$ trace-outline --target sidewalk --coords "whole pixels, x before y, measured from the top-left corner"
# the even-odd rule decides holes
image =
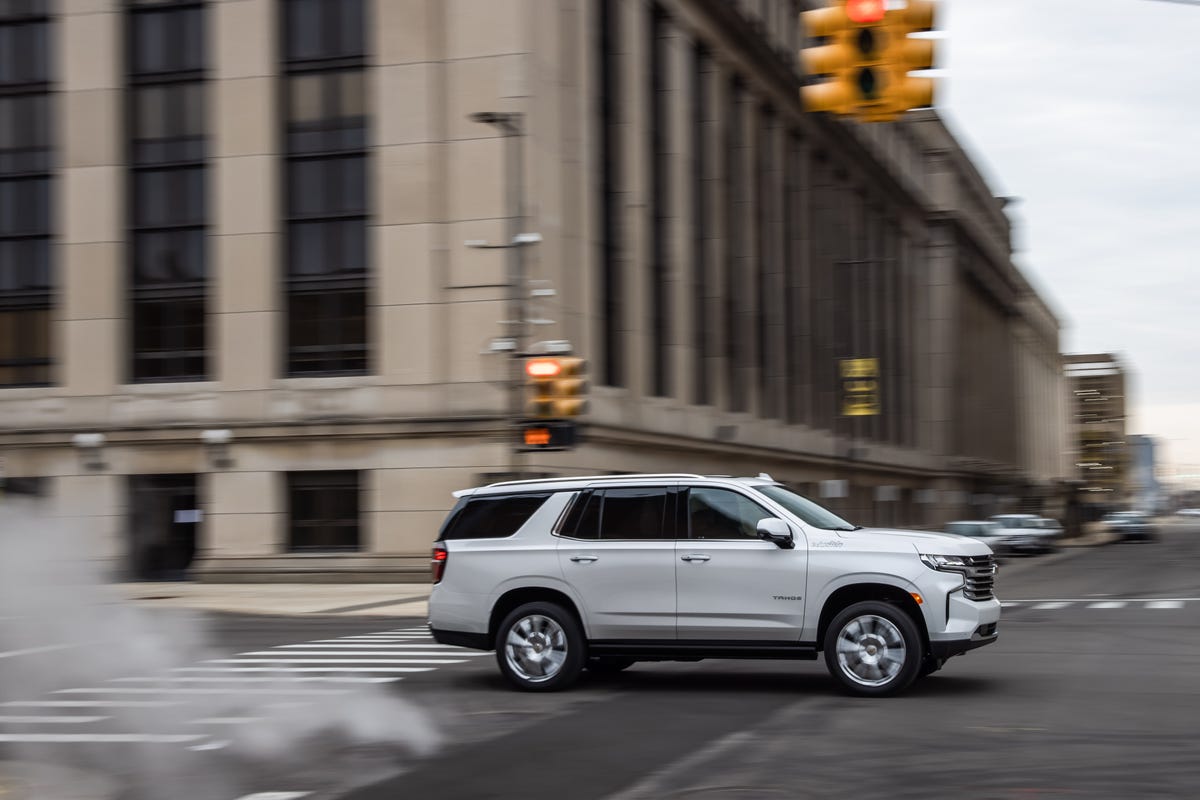
[[[139,582],[117,584],[115,588],[137,605],[156,608],[189,609],[259,615],[315,615],[405,617],[426,617],[430,586],[421,584],[276,584],[230,584],[175,582]]]
[[[85,800],[110,800],[117,795],[116,787],[107,779],[98,775],[60,766],[24,761],[0,761],[0,797],[4,800]]]

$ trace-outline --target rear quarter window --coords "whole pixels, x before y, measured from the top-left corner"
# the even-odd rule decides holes
[[[440,541],[472,539],[505,538],[514,535],[544,503],[550,497],[550,493],[472,497],[461,499],[447,518],[438,537]]]

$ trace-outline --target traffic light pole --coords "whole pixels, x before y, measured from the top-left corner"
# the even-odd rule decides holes
[[[518,425],[523,413],[524,372],[523,361],[526,345],[525,277],[523,247],[541,239],[523,233],[524,216],[523,201],[523,115],[518,112],[477,112],[469,116],[474,121],[491,125],[500,130],[505,139],[506,155],[506,168],[505,172],[508,220],[507,242],[503,245],[476,245],[506,249],[507,263],[508,313],[509,339],[511,343],[509,365],[509,414],[505,426],[510,459],[509,470],[514,479],[523,473],[522,455],[516,440]]]

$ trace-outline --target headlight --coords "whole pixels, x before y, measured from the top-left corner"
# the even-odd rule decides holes
[[[930,568],[938,571],[959,572],[965,572],[969,566],[965,557],[961,556],[931,555],[922,554],[920,557],[923,563]]]

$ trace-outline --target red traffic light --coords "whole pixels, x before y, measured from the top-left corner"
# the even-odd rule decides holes
[[[886,5],[885,0],[847,0],[845,10],[847,18],[852,22],[859,24],[867,24],[878,23],[884,19],[886,12]]]
[[[539,379],[555,378],[559,376],[562,371],[562,363],[557,359],[549,358],[529,359],[525,365],[526,373],[530,378]]]

